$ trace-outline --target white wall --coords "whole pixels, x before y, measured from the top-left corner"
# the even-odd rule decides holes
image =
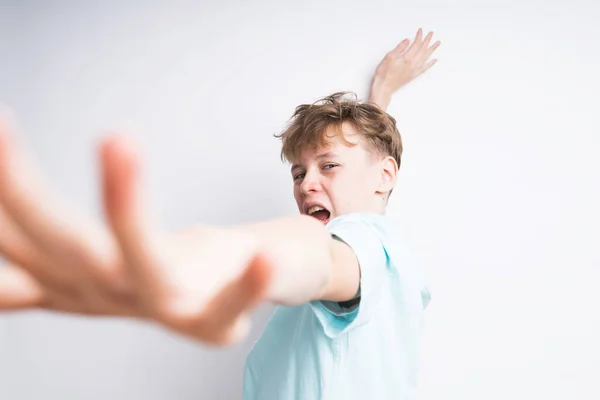
[[[93,214],[99,211],[94,147],[103,130],[122,125],[131,126],[144,149],[149,190],[164,221],[172,228],[195,222],[216,223],[243,222],[295,212],[287,167],[278,161],[279,142],[274,138],[297,105],[339,90],[354,90],[364,97],[373,68],[386,51],[421,26],[434,30],[443,43],[437,54],[441,61],[432,71],[396,96],[389,111],[398,118],[406,149],[400,182],[389,211],[403,217],[406,231],[431,280],[433,300],[429,309],[421,381],[421,399],[599,399],[595,374],[600,366],[600,293],[596,290],[600,264],[599,119],[598,115],[600,6],[591,0],[520,2],[402,2],[398,1],[210,2],[134,2],[16,1],[0,1],[0,100],[11,105],[20,117],[25,135],[54,185]],[[0,399],[239,399],[244,356],[272,310],[267,305],[258,311],[254,333],[245,343],[225,351],[207,349],[156,328],[122,321],[79,319],[35,312],[0,317]]]

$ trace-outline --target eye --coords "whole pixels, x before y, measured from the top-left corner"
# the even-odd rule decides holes
[[[304,178],[305,174],[306,173],[299,173],[293,176],[294,181],[296,181],[296,180]]]
[[[337,165],[335,164],[325,164],[323,167],[323,169],[331,169],[335,167],[337,167]]]

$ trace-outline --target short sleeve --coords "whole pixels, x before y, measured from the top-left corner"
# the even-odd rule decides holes
[[[331,221],[327,227],[332,236],[348,245],[353,251],[358,261],[360,269],[360,287],[359,291],[360,301],[356,306],[349,308],[342,307],[339,303],[327,301],[312,301],[310,305],[323,328],[326,335],[332,338],[338,337],[348,331],[367,322],[371,318],[380,297],[383,284],[388,277],[389,265],[389,260],[381,237],[383,230],[378,220],[381,216],[373,216],[361,214],[349,214],[337,218]]]

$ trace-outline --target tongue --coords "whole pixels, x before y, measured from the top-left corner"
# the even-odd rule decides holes
[[[322,222],[325,222],[330,216],[330,212],[326,210],[319,210],[312,214],[311,216],[317,219]]]

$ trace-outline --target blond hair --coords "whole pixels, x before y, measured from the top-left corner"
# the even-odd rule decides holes
[[[292,162],[298,158],[300,152],[307,147],[314,149],[321,147],[328,147],[333,139],[337,137],[348,146],[352,145],[344,136],[341,128],[343,123],[349,123],[364,140],[380,155],[393,157],[399,167],[401,163],[401,157],[403,149],[401,136],[396,126],[396,120],[376,105],[368,102],[359,102],[355,93],[350,92],[338,92],[321,99],[312,104],[305,104],[298,106],[284,131],[274,136],[282,140],[281,160]],[[347,98],[350,94],[351,98]]]

